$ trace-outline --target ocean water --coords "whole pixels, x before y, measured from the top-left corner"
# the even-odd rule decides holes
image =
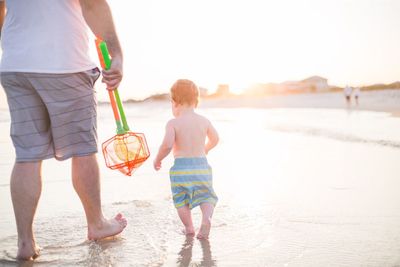
[[[208,156],[214,175],[214,186],[220,200],[216,207],[210,239],[206,241],[185,238],[181,233],[182,228],[172,203],[169,185],[168,170],[174,160],[169,156],[163,163],[163,168],[157,173],[152,168],[152,162],[163,136],[165,123],[172,116],[167,103],[126,104],[127,119],[133,131],[145,132],[152,156],[132,177],[124,177],[121,173],[106,169],[101,153],[98,155],[102,174],[102,196],[104,212],[109,217],[120,211],[128,218],[128,225],[125,231],[115,239],[98,242],[86,242],[86,227],[83,210],[73,189],[70,177],[70,162],[45,161],[43,167],[43,189],[34,224],[38,244],[42,247],[42,255],[31,265],[38,266],[377,266],[400,266],[400,118],[381,112],[355,111],[328,109],[199,108],[198,112],[212,120],[220,135],[220,143]],[[7,110],[0,110],[0,266],[19,266],[15,259],[17,237],[9,190],[9,178],[14,158],[14,152],[8,135],[9,119]],[[104,141],[115,134],[110,106],[102,105],[99,109],[99,140]],[[194,221],[197,226],[201,216],[199,209],[194,209]]]

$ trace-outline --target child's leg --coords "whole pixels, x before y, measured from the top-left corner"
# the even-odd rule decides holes
[[[185,227],[185,234],[188,235],[194,235],[195,233],[192,220],[191,211],[188,205],[185,205],[185,206],[178,208],[177,211],[180,218]]]
[[[197,235],[197,238],[202,239],[207,239],[209,235],[211,226],[211,219],[213,214],[214,208],[215,207],[211,204],[206,202],[201,204],[200,203],[200,207],[202,212],[202,221],[201,226]]]

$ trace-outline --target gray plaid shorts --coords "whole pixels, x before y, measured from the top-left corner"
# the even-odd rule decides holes
[[[23,162],[38,161],[54,157],[58,160],[64,160],[76,156],[84,156],[98,152],[97,139],[97,108],[96,93],[94,89],[94,85],[100,74],[100,70],[96,68],[84,72],[65,74],[50,74],[15,72],[0,72],[1,83],[6,93],[11,117],[11,126],[10,133],[15,149],[17,162]]]

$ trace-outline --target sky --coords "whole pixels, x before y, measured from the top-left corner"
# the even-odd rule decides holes
[[[181,78],[191,79],[199,85],[214,92],[219,84],[229,84],[232,92],[239,92],[245,88],[257,83],[278,82],[303,79],[313,75],[319,75],[328,79],[329,84],[343,86],[347,84],[355,86],[376,83],[388,83],[400,80],[400,19],[398,15],[400,8],[400,1],[392,0],[199,0],[147,0],[143,1],[109,0],[118,33],[124,52],[124,79],[120,87],[120,92],[123,98],[142,99],[152,94],[167,92],[175,80]],[[108,98],[104,90],[99,90],[99,99]],[[97,63],[96,55],[93,51],[94,59]],[[98,90],[103,86],[98,82]]]
[[[390,0],[240,0],[153,0],[139,1],[113,0],[110,3],[118,32],[125,54],[125,77],[121,88],[129,97],[142,98],[154,93],[167,92],[172,83],[179,78],[188,78],[194,80],[198,85],[214,91],[219,83],[228,83],[232,91],[238,92],[256,83],[278,82],[303,79],[309,76],[318,75],[325,77],[330,84],[342,86],[349,84],[355,86],[376,83],[390,83],[400,79],[400,19],[398,15],[400,8],[400,1]]]

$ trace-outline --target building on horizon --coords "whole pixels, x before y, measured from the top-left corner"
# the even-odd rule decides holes
[[[203,87],[199,87],[199,91],[200,97],[204,97],[208,96],[208,89]]]
[[[311,77],[298,81],[287,81],[280,83],[268,83],[262,84],[262,83],[254,85],[247,89],[245,92],[246,95],[252,95],[256,96],[265,95],[275,94],[294,93],[317,92],[324,92],[329,91],[330,87],[327,79],[319,76],[311,76]]]
[[[218,96],[227,96],[231,95],[230,90],[229,84],[219,84],[216,91],[215,95]]]
[[[303,80],[302,79],[302,83],[306,84],[311,88],[312,88],[317,92],[325,92],[329,90],[330,88],[330,86],[328,84],[328,79],[318,76],[312,76],[308,78]]]

